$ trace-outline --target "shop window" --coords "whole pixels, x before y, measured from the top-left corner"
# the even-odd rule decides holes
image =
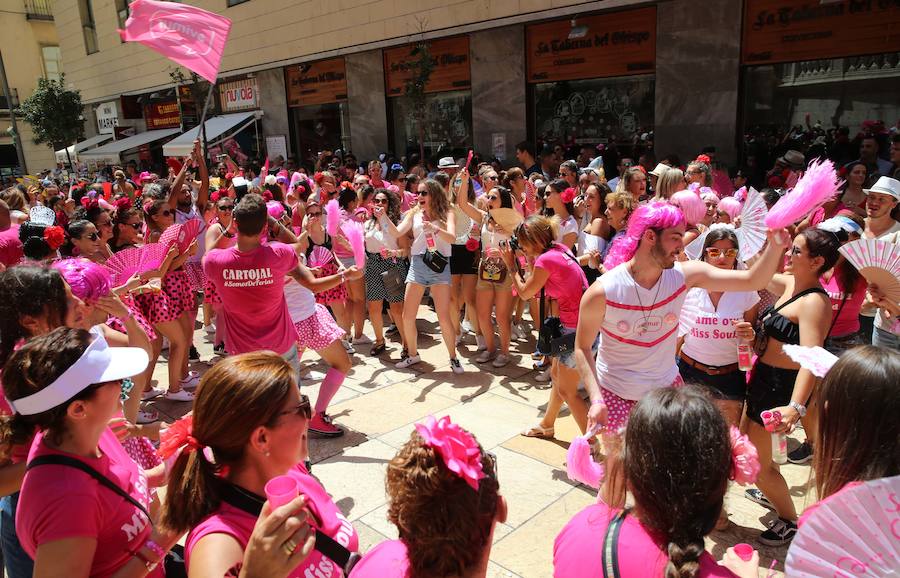
[[[442,156],[462,157],[472,146],[473,141],[472,126],[472,108],[471,91],[435,92],[426,96],[426,117],[424,131],[424,151],[427,158],[436,158]],[[420,149],[418,124],[414,117],[412,103],[409,98],[402,96],[389,98],[393,125],[393,147],[396,152],[409,158],[411,154],[419,154]]]
[[[776,156],[788,149],[795,149],[805,153],[807,159],[824,154],[841,164],[858,158],[858,137],[866,132],[882,136],[900,119],[900,53],[890,52],[881,54],[803,61],[747,67],[743,76],[743,113],[744,157],[753,164],[770,166]],[[883,142],[880,153],[886,160],[889,143]]]
[[[654,92],[655,80],[653,76],[638,76],[553,82],[533,85],[533,104],[536,142],[544,144],[555,145],[614,143],[623,145],[637,143],[643,134],[652,132],[654,122]]]
[[[337,102],[291,108],[292,120],[299,151],[299,162],[309,169],[315,167],[317,156],[320,151],[350,150],[349,110],[347,102]]]
[[[78,0],[78,4],[80,15],[86,53],[92,54],[99,51],[96,27],[93,11],[92,0]]]
[[[59,80],[61,72],[62,72],[61,67],[60,50],[59,46],[41,46],[44,77],[50,80]]]

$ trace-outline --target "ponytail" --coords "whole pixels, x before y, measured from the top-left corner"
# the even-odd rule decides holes
[[[669,542],[667,549],[669,560],[664,569],[664,578],[696,578],[699,574],[700,567],[699,558],[704,551],[704,542],[703,535],[699,535],[691,538],[687,538],[683,541],[679,540],[680,544],[674,541]]]
[[[166,498],[162,508],[161,521],[162,526],[171,532],[180,534],[188,531],[216,510],[221,503],[221,481],[215,464],[209,462],[203,449],[185,447],[178,453],[169,473]]]

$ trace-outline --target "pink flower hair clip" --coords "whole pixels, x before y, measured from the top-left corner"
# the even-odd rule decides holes
[[[571,203],[574,199],[576,195],[576,189],[572,187],[567,187],[560,195],[561,200],[565,203]]]
[[[477,492],[479,480],[486,477],[483,468],[481,457],[481,451],[475,438],[456,424],[451,423],[449,416],[443,416],[438,420],[429,415],[424,422],[415,424],[416,431],[423,438],[425,445],[433,448],[441,457],[448,469],[461,478]]]
[[[730,436],[732,448],[732,464],[730,478],[738,484],[743,485],[753,484],[756,480],[761,468],[758,457],[757,449],[753,443],[735,427],[731,425],[730,430]]]

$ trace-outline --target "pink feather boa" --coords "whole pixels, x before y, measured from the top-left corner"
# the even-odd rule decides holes
[[[571,443],[567,453],[566,464],[567,462],[567,475],[571,480],[583,483],[594,488],[598,488],[605,475],[604,465],[595,463],[592,458],[590,445],[584,436],[578,436]]]
[[[817,161],[813,160],[809,165],[806,172],[798,181],[795,187],[772,207],[765,218],[765,224],[770,229],[782,229],[802,220],[823,204],[837,195],[844,181],[838,178],[831,160]]]
[[[341,218],[341,212],[339,204],[336,199],[333,199],[328,202],[325,208],[326,212],[326,230],[330,237],[335,237],[339,229]]]
[[[348,241],[352,248],[356,266],[362,271],[365,267],[365,255],[364,236],[363,229],[360,223],[352,220],[346,220],[343,224],[341,228]]]

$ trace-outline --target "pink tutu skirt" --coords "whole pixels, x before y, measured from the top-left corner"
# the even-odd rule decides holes
[[[297,344],[299,349],[310,349],[316,351],[326,348],[335,341],[342,339],[345,335],[344,330],[339,327],[324,305],[317,303],[315,313],[309,317],[294,324],[298,334]]]

